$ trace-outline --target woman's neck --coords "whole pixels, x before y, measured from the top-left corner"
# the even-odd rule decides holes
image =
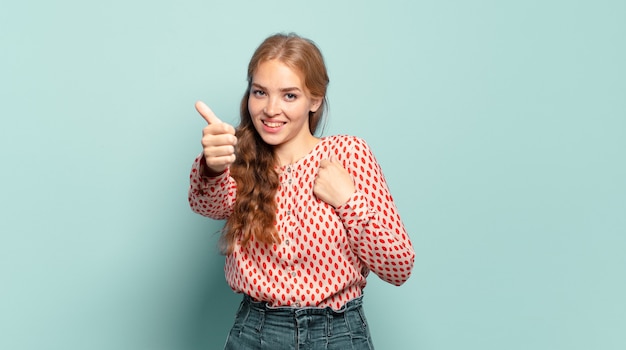
[[[284,144],[274,147],[274,152],[276,156],[280,166],[282,166],[295,163],[296,162],[304,157],[312,151],[320,140],[320,139],[312,135],[307,136],[309,137],[304,138],[298,142],[293,142],[288,144]]]

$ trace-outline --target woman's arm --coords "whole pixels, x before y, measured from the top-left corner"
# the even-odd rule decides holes
[[[230,172],[228,168],[223,172],[213,177],[208,176],[204,157],[201,153],[194,161],[190,175],[190,185],[188,193],[188,198],[191,209],[198,214],[219,220],[228,218],[231,214],[236,195],[236,181],[230,176]]]
[[[369,268],[373,272],[385,281],[395,285],[401,285],[409,278],[414,264],[415,254],[410,240],[402,222],[379,165],[369,147],[361,138],[350,138],[345,141],[352,144],[346,147],[347,151],[340,160],[353,178],[356,190],[346,203],[335,209],[347,230],[352,249]]]

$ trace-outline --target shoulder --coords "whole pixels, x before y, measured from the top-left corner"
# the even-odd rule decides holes
[[[325,158],[334,157],[343,163],[344,167],[348,168],[355,167],[359,168],[365,164],[369,164],[372,166],[378,163],[372,151],[364,139],[355,136],[345,135],[333,135],[325,138],[326,144],[324,148]]]
[[[369,151],[369,147],[364,139],[356,136],[348,135],[334,135],[323,138],[328,145],[329,148],[334,151],[335,154],[342,154],[351,153],[355,151],[361,152],[365,150]]]

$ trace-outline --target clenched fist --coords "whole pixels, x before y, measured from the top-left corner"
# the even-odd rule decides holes
[[[321,161],[317,176],[314,182],[313,191],[317,198],[327,203],[336,208],[346,203],[355,192],[355,187],[354,182],[349,173],[340,162],[333,158],[329,159],[324,159]]]
[[[219,174],[226,170],[235,160],[235,147],[237,140],[235,133],[235,129],[232,125],[222,122],[205,103],[198,101],[195,105],[196,109],[209,125],[203,128],[203,134],[201,142],[203,149],[203,153],[208,172],[214,174]]]

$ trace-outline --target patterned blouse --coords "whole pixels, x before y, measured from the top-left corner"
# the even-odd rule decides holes
[[[270,306],[311,307],[328,307],[339,309],[347,302],[361,295],[370,270],[383,280],[398,286],[408,279],[413,267],[415,254],[378,163],[365,141],[353,136],[331,136],[323,138],[307,156],[292,164],[278,167],[280,185],[276,195],[277,205],[276,221],[281,243],[265,244],[251,239],[246,248],[236,244],[233,253],[225,257],[225,278],[233,291],[247,294],[257,301],[266,301]],[[231,214],[236,195],[236,183],[228,171],[216,177],[201,177],[200,165],[205,161],[201,155],[195,159],[190,176],[189,203],[194,212],[218,220],[225,219]],[[350,172],[357,190],[344,205],[336,208],[316,198],[313,192],[313,185],[321,159],[335,157]]]

